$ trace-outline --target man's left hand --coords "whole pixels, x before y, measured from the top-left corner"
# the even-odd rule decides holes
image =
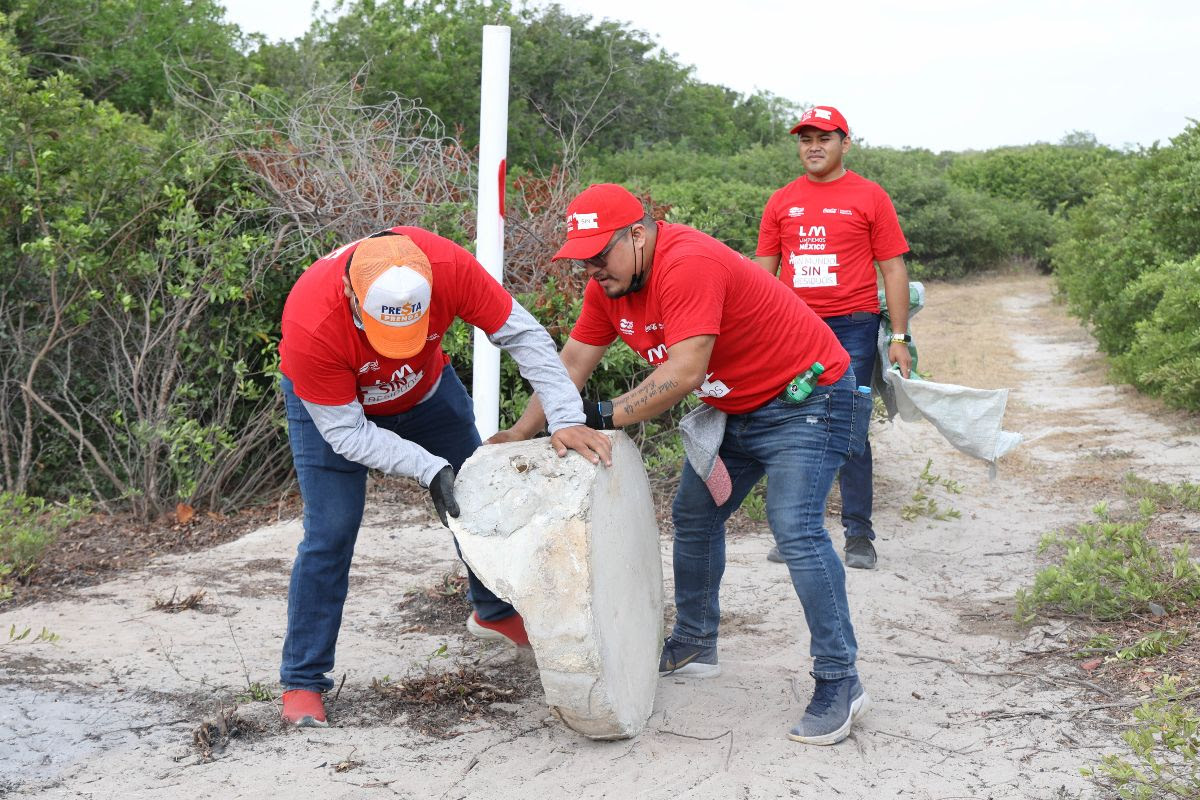
[[[565,457],[568,450],[576,451],[593,464],[602,463],[606,466],[611,466],[611,452],[612,446],[609,437],[585,425],[576,425],[560,429],[551,435],[551,441],[559,457]]]
[[[888,354],[890,363],[899,366],[901,375],[906,378],[910,377],[912,358],[907,344],[900,342],[892,342],[889,346]]]
[[[447,465],[438,472],[430,483],[428,488],[438,515],[443,525],[449,528],[447,515],[457,518],[461,512],[453,491],[455,477],[455,473],[452,467]]]

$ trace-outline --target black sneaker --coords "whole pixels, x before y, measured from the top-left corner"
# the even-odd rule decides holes
[[[846,536],[844,548],[844,559],[847,567],[862,569],[875,569],[877,561],[877,556],[871,540],[868,536],[864,535]]]
[[[869,699],[857,676],[835,680],[825,680],[817,679],[815,691],[802,719],[789,733],[789,738],[795,741],[817,745],[831,745],[841,741],[849,735],[853,723],[869,706]]]
[[[784,563],[785,561],[780,552],[777,546],[773,546],[769,551],[766,557],[768,561],[776,563]]]
[[[669,637],[665,639],[659,667],[660,676],[670,675],[683,677],[700,678],[717,677],[720,673],[717,656],[717,648],[676,642]]]

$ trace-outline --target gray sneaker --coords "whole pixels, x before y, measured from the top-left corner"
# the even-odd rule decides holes
[[[784,563],[785,561],[780,552],[777,546],[773,546],[769,551],[766,557],[768,561],[776,563]]]
[[[665,639],[659,667],[660,677],[668,675],[695,678],[717,677],[720,673],[717,656],[717,648],[676,642],[669,637]]]
[[[877,561],[877,555],[870,538],[864,534],[845,537],[844,554],[845,565],[852,568],[863,569],[875,569]]]
[[[789,733],[789,738],[795,741],[817,745],[831,745],[841,741],[849,735],[853,722],[869,708],[869,699],[857,676],[836,680],[825,680],[817,679],[814,694],[801,720]]]

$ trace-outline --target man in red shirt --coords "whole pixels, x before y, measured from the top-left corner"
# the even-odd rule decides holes
[[[797,741],[828,745],[843,739],[869,702],[856,673],[856,640],[849,614],[843,567],[823,526],[823,507],[835,473],[848,454],[862,450],[871,398],[859,391],[849,358],[827,326],[779,282],[715,239],[686,226],[652,221],[632,194],[620,186],[605,184],[589,187],[568,205],[567,241],[554,258],[571,259],[589,275],[580,317],[560,355],[575,385],[582,387],[614,340],[620,339],[656,369],[641,384],[616,399],[584,403],[589,425],[601,429],[618,428],[653,418],[693,393],[701,399],[706,432],[712,433],[721,469],[701,476],[688,457],[673,508],[676,623],[663,648],[659,668],[662,675],[700,678],[718,675],[719,588],[725,562],[725,522],[764,473],[769,477],[767,517],[787,564],[810,631],[816,689],[801,721],[788,734]],[[493,437],[493,441],[530,438],[543,424],[537,396],[514,427]],[[818,361],[825,369],[808,398],[796,403],[783,396],[790,382]]]
[[[578,393],[564,370],[551,337],[463,247],[415,227],[398,227],[343,246],[317,261],[298,278],[284,306],[280,352],[290,443],[304,506],[304,533],[291,574],[286,637],[282,653],[283,719],[298,726],[327,725],[321,693],[329,689],[353,549],[363,513],[368,468],[417,479],[429,492],[443,524],[459,513],[453,490],[455,472],[480,443],[470,399],[441,346],[443,335],[456,317],[478,327],[516,359],[522,375],[548,400],[552,444],[561,457],[571,448],[595,463],[611,464],[611,445],[604,436],[586,427]],[[497,597],[468,570],[468,596],[475,610],[466,625],[476,637],[503,639],[519,646],[529,644],[522,621],[511,606]]]
[[[798,135],[799,155],[806,173],[772,194],[762,215],[755,261],[790,288],[829,325],[852,358],[855,373],[862,384],[869,384],[875,367],[880,314],[875,264],[881,272],[893,334],[888,357],[908,378],[912,361],[908,348],[908,277],[902,254],[909,250],[890,198],[880,186],[844,168],[843,159],[851,146],[848,123],[837,109],[821,105],[806,111],[791,132]],[[847,566],[872,570],[877,565],[872,522],[872,457],[869,441],[861,454],[850,457],[839,473]],[[767,558],[781,562],[777,548]]]

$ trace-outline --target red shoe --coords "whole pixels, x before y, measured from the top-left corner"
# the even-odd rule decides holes
[[[469,632],[477,638],[495,640],[502,640],[518,647],[529,647],[530,643],[521,616],[515,613],[508,617],[493,621],[487,621],[480,619],[477,613],[473,613],[468,619],[466,625]]]
[[[296,727],[328,727],[321,693],[309,690],[297,689],[284,692],[282,696],[283,707],[282,712],[282,720]]]

